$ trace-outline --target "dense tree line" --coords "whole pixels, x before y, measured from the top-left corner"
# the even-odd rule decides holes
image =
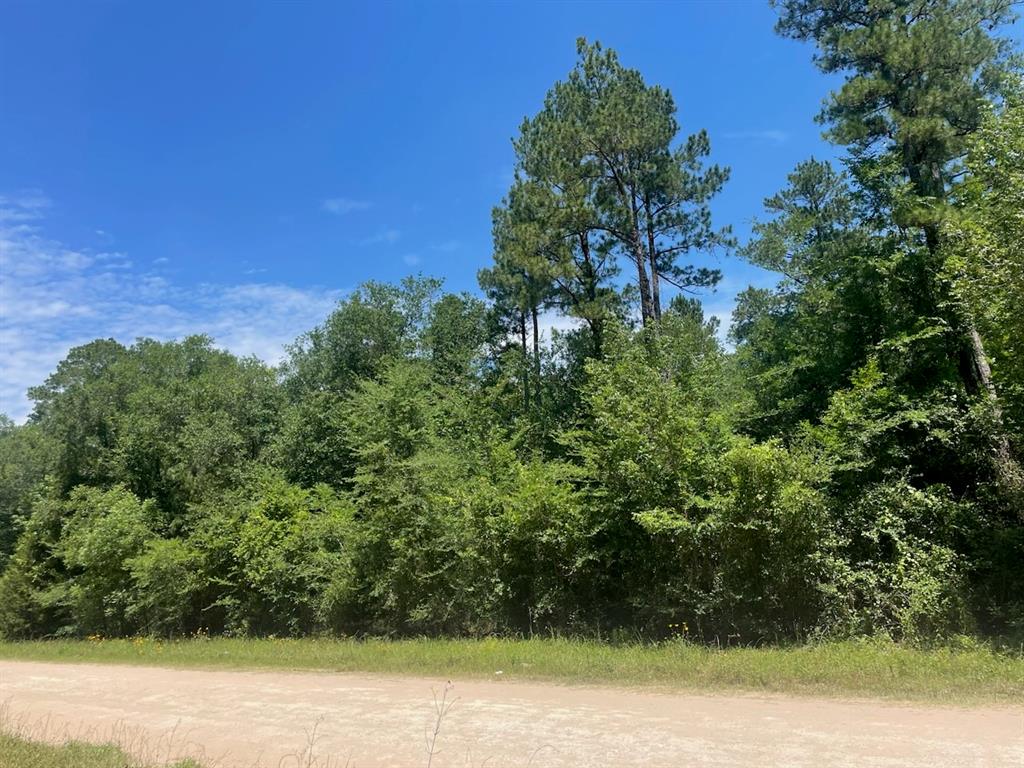
[[[686,292],[714,287],[721,274],[684,263],[695,251],[737,247],[729,229],[712,222],[709,205],[730,171],[712,163],[708,134],[682,135],[671,93],[621,64],[613,51],[580,40],[577,65],[519,130],[515,181],[493,216],[494,260],[479,276],[483,297],[443,292],[440,281],[417,276],[396,285],[368,283],[343,300],[323,323],[297,340],[279,369],[218,350],[206,336],[175,342],[98,340],[72,350],[47,381],[29,393],[36,406],[27,424],[0,423],[0,634],[11,637],[101,634],[501,633],[629,631],[656,638],[681,625],[694,640],[744,643],[875,633],[913,641],[969,633],[1015,635],[1024,630],[1024,91],[1011,47],[998,33],[1011,11],[1002,0],[777,0],[779,33],[815,44],[818,67],[845,76],[819,116],[833,141],[848,148],[839,165],[808,158],[768,200],[741,255],[781,276],[776,288],[743,291],[724,346],[717,325]],[[543,340],[543,318],[555,312],[573,319],[572,329]]]

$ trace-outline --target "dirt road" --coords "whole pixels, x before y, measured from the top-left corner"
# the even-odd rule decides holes
[[[855,768],[918,766],[930,768],[983,766],[1024,767],[1024,708],[938,708],[798,698],[668,694],[603,688],[496,682],[456,681],[449,697],[457,700],[442,723],[432,768],[482,766],[686,768],[692,766]],[[124,666],[74,665],[0,661],[0,699],[18,724],[56,738],[67,732],[98,741],[112,736],[150,759],[189,754],[216,766],[295,766],[307,744],[307,731],[317,726],[314,752],[321,762],[365,768],[403,768],[427,765],[425,737],[435,721],[431,689],[442,691],[445,680],[333,674],[178,670]]]

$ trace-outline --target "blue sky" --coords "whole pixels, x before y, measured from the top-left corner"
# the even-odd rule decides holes
[[[477,270],[490,259],[490,212],[512,179],[511,139],[523,117],[537,111],[548,88],[574,65],[576,36],[598,39],[675,96],[683,131],[709,130],[715,161],[732,167],[734,175],[713,210],[744,239],[763,198],[783,186],[787,172],[802,158],[834,156],[812,119],[831,84],[812,67],[810,47],[774,36],[772,11],[763,2],[553,4],[218,2],[7,2],[0,33],[0,410],[20,420],[29,410],[24,389],[42,381],[71,346],[100,336],[169,338],[206,331],[233,351],[279,361],[283,345],[321,320],[343,293],[366,279],[393,280],[415,271],[443,277],[451,290],[475,290]],[[733,258],[701,256],[695,261],[719,265],[727,275],[717,292],[704,298],[708,311],[726,317],[738,289],[772,279]]]

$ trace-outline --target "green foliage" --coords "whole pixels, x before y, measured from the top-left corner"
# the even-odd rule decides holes
[[[291,347],[289,360],[284,365],[286,388],[295,400],[308,392],[328,391],[346,393],[361,379],[376,376],[388,362],[418,349],[431,307],[441,282],[427,278],[408,278],[398,286],[372,282],[362,285],[338,306],[322,325],[305,334]]]
[[[432,307],[428,324],[425,330],[424,343],[435,374],[442,383],[469,379],[481,363],[484,346],[489,341],[487,323],[487,307],[483,301],[467,294],[445,294]]]
[[[0,570],[12,552],[20,532],[30,514],[37,492],[51,466],[54,448],[38,425],[32,424],[17,426],[0,414]]]
[[[847,177],[829,165],[812,159],[799,165],[788,177],[788,187],[764,201],[770,218],[753,224],[753,237],[741,253],[754,264],[781,273],[783,278],[774,290],[751,288],[739,295],[731,335],[738,347],[738,362],[749,380],[757,406],[746,428],[755,436],[790,435],[803,421],[817,419],[827,406],[832,392],[846,384],[851,374],[863,363],[865,354],[885,336],[885,324],[891,314],[887,301],[893,274],[885,269],[886,245],[870,239]]]
[[[282,427],[274,446],[275,462],[283,468],[291,481],[307,486],[324,483],[340,488],[351,476],[354,467],[345,441],[347,406],[346,397],[328,390],[308,393],[298,402],[289,406],[284,412]]]
[[[815,42],[819,50],[815,61],[823,72],[848,72],[848,78],[827,100],[819,120],[831,124],[830,136],[839,144],[850,144],[862,152],[879,142],[898,155],[917,194],[940,202],[945,196],[945,164],[962,154],[966,138],[981,124],[986,104],[999,95],[1007,79],[1007,61],[1013,43],[991,32],[1014,18],[1008,2],[992,0],[772,0],[780,13],[777,29],[782,35]],[[927,220],[927,210],[917,210],[915,217],[920,222]]]
[[[1007,428],[1013,433],[1019,447],[1024,441],[1024,313],[1019,310],[1024,304],[1024,179],[1024,95],[1017,93],[999,111],[991,110],[970,145],[966,163],[970,175],[957,194],[958,215],[948,224],[948,265],[959,298],[969,306],[983,333],[992,365],[994,382],[1002,397]]]
[[[71,619],[78,631],[108,635],[125,634],[131,630],[128,618],[132,600],[129,560],[142,552],[147,540],[152,537],[156,509],[152,501],[141,502],[121,485],[107,491],[81,486],[74,490],[65,506],[65,518],[56,552],[70,573],[66,585]]]
[[[441,281],[423,277],[357,287],[319,326],[297,339],[280,370],[227,354],[202,335],[175,342],[98,340],[74,349],[31,395],[37,405],[27,425],[0,424],[0,636],[15,638],[88,635],[525,634],[562,632],[687,638],[726,645],[871,635],[920,644],[977,632],[1014,637],[1024,631],[1024,475],[1017,474],[1024,431],[1024,261],[1024,118],[1006,45],[990,27],[1008,18],[1005,3],[983,0],[779,0],[781,33],[817,43],[821,69],[846,76],[822,112],[833,138],[851,147],[842,169],[813,159],[799,164],[766,207],[741,255],[780,276],[777,286],[741,292],[726,348],[697,300],[675,290],[710,288],[720,273],[684,264],[687,253],[732,245],[728,229],[712,227],[710,205],[729,171],[709,163],[710,139],[702,130],[682,140],[671,93],[622,65],[614,51],[580,40],[577,65],[520,127],[515,181],[493,216],[494,263],[478,275],[486,299],[442,292]]]
[[[165,516],[164,525],[174,526],[192,500],[238,480],[241,466],[260,455],[278,428],[282,399],[272,371],[253,359],[243,360],[213,348],[209,338],[196,335],[176,344],[142,340],[129,349],[112,342],[95,342],[72,350],[46,384],[30,392],[37,404],[33,418],[43,433],[56,443],[55,474],[64,492],[80,484],[104,486],[120,481],[139,497],[156,499]]]
[[[848,164],[874,209],[873,224],[895,247],[889,261],[888,282],[903,281],[905,290],[894,293],[901,311],[884,336],[884,345],[900,351],[900,366],[909,374],[907,384],[930,397],[929,385],[957,378],[968,396],[968,408],[982,407],[989,411],[990,466],[1003,495],[1018,505],[1024,496],[1024,470],[1014,454],[1011,434],[1002,420],[1003,407],[974,313],[961,299],[946,226],[951,216],[950,203],[964,169],[961,161],[993,105],[1019,85],[1020,58],[1012,55],[1012,41],[997,34],[1000,27],[1016,19],[1010,4],[999,0],[891,0],[849,3],[844,0],[777,0],[779,33],[802,40],[813,40],[818,48],[817,64],[825,72],[845,72],[845,82],[828,100],[819,118],[831,126],[829,137],[852,148]]]
[[[635,511],[650,507],[670,506],[682,511],[707,493],[707,483],[718,460],[731,438],[728,419],[716,405],[721,364],[714,348],[709,355],[694,349],[674,345],[679,340],[668,332],[635,343],[622,331],[610,341],[607,359],[589,364],[586,394],[589,424],[568,436],[574,453],[580,458],[583,471],[602,497],[623,510],[625,520]]]
[[[67,598],[67,570],[56,551],[59,544],[64,506],[51,491],[34,503],[30,517],[26,520],[13,555],[0,578],[0,635],[11,638],[47,636],[68,625]]]
[[[708,604],[698,611],[701,619],[746,638],[802,637],[822,628],[821,620],[831,610],[829,588],[839,576],[826,497],[820,491],[821,474],[812,457],[789,452],[773,444],[734,447],[723,457],[726,477],[721,489],[708,501],[709,512],[696,532],[698,549],[711,549],[715,569],[704,597]]]
[[[507,211],[518,237],[520,263],[541,267],[529,269],[541,286],[546,286],[572,314],[587,321],[599,347],[602,321],[615,299],[602,284],[618,270],[607,258],[620,251],[636,270],[642,320],[645,324],[660,316],[660,282],[686,288],[714,286],[722,275],[717,271],[677,263],[687,251],[733,244],[728,229],[713,229],[708,201],[721,190],[730,173],[719,166],[703,167],[711,146],[703,130],[674,145],[679,128],[672,94],[661,86],[648,86],[639,71],[623,67],[615,52],[581,38],[577,43],[578,62],[565,81],[557,82],[546,96],[543,109],[534,118],[524,120],[515,144],[520,176],[509,195]],[[502,253],[503,238],[496,237],[497,252]]]
[[[475,459],[470,435],[458,450],[447,431],[457,422],[459,402],[443,401],[447,393],[434,383],[428,367],[415,361],[393,365],[379,382],[365,381],[351,401],[346,438],[356,462],[352,496],[360,516],[360,532],[354,544],[355,598],[378,631],[457,631],[464,616],[456,603],[468,597],[467,563],[473,556],[471,542],[467,541],[466,511],[458,503],[459,491]]]
[[[334,608],[332,601],[339,588],[344,590],[347,564],[347,532],[352,513],[350,507],[324,485],[308,490],[291,485],[274,476],[260,477],[248,490],[248,499],[243,501],[233,537],[232,555],[236,567],[234,601],[228,615],[229,628],[237,632],[300,634],[329,626]]]
[[[486,482],[475,484],[464,502],[471,508],[480,555],[478,578],[486,589],[486,617],[490,628],[531,634],[569,628],[586,628],[592,606],[598,562],[591,538],[593,530],[580,496],[572,484],[573,468],[560,462],[520,461],[499,446],[494,451]]]
[[[198,615],[198,599],[203,591],[205,570],[201,552],[185,540],[152,538],[147,541],[141,553],[125,560],[134,592],[130,609],[130,613],[139,631],[148,634],[171,637],[185,635],[202,621]]]
[[[872,634],[885,633],[897,639],[921,639],[953,636],[973,629],[968,605],[964,558],[953,549],[960,528],[970,524],[970,506],[954,501],[943,487],[920,490],[906,482],[890,481],[866,489],[840,522],[845,534],[846,557],[852,568],[850,597],[855,601],[856,631]]]

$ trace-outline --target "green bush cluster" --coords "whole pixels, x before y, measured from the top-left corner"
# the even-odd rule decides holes
[[[609,635],[627,631],[653,638],[675,636],[725,644],[881,633],[917,641],[974,629],[970,552],[981,529],[976,509],[941,486],[922,489],[902,478],[873,483],[849,497],[849,415],[831,415],[790,442],[753,440],[740,429],[747,401],[709,324],[694,315],[668,314],[656,333],[612,328],[604,357],[587,361],[573,421],[536,446],[536,425],[504,410],[500,372],[486,369],[457,381],[416,343],[326,401],[319,390],[289,401],[267,371],[261,399],[207,398],[205,388],[230,391],[253,379],[254,361],[234,361],[202,339],[120,348],[112,361],[106,341],[70,353],[87,374],[50,382],[49,414],[113,390],[123,399],[98,402],[89,425],[75,425],[90,450],[72,455],[46,416],[4,434],[7,442],[38,432],[51,441],[50,465],[42,467],[0,582],[0,627],[6,637],[227,634],[295,636],[315,633],[484,635],[562,632]],[[303,453],[290,453],[294,415],[327,401],[330,411]],[[175,415],[157,445],[137,438],[138,415],[124,412],[143,396],[149,421],[155,411]],[[159,394],[145,375],[150,355],[161,361],[187,355],[193,364],[166,373]],[[245,410],[279,402],[275,430]],[[308,482],[318,439],[331,448]],[[60,469],[79,481],[91,473],[98,479],[62,489]],[[226,436],[207,430],[195,441],[195,424],[220,425]],[[252,452],[217,450],[224,443],[256,445]]]

